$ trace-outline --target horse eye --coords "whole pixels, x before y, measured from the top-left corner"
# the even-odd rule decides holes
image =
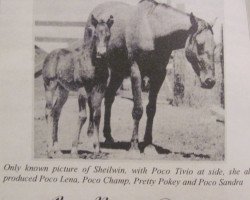
[[[92,29],[90,28],[88,28],[87,31],[89,37],[93,36],[92,35]]]
[[[111,35],[107,35],[106,38],[107,42],[108,40],[109,42]]]
[[[204,44],[197,44],[197,50],[199,55],[204,54]]]

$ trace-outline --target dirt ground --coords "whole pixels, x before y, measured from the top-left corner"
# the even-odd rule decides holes
[[[102,108],[102,117],[100,130],[101,154],[97,156],[92,153],[92,145],[91,138],[88,138],[87,133],[88,120],[85,124],[81,133],[79,150],[80,158],[85,159],[121,159],[178,160],[214,160],[212,161],[224,160],[225,156],[225,128],[223,123],[215,121],[216,119],[207,108],[199,109],[183,107],[175,107],[168,105],[166,101],[159,100],[157,106],[157,110],[154,122],[153,135],[153,146],[144,149],[143,153],[138,153],[136,156],[128,151],[130,141],[132,134],[132,127],[133,123],[131,113],[133,104],[131,100],[117,96],[113,105],[111,122],[112,135],[115,140],[114,144],[110,146],[104,143],[104,138],[102,133],[103,123],[103,114],[104,110]],[[46,142],[46,135],[45,131],[46,123],[44,116],[44,107],[45,103],[44,96],[44,91],[41,76],[35,79],[34,116],[34,152],[35,158],[46,158],[45,152]],[[76,94],[71,94],[63,109],[59,123],[59,144],[63,154],[63,158],[70,158],[70,152],[73,134],[72,132],[77,124],[78,114],[78,108]],[[140,124],[139,135],[141,142],[143,139],[146,123],[146,115],[145,111]],[[147,101],[146,97],[144,100],[144,112]]]

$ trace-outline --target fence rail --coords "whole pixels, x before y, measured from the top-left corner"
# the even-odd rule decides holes
[[[41,21],[37,20],[36,22],[35,20],[35,26],[48,26],[63,27],[84,27],[86,26],[86,22],[72,21],[73,22],[67,21]]]
[[[36,38],[35,36],[35,41],[38,42],[49,42],[64,43],[72,43],[82,38],[67,38],[51,37],[43,37],[37,36]]]

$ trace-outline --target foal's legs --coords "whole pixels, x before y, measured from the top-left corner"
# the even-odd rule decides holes
[[[74,139],[72,144],[72,148],[71,152],[72,156],[77,157],[78,153],[78,149],[79,139],[81,131],[82,128],[87,119],[86,106],[86,101],[87,97],[86,92],[84,88],[80,88],[78,92],[78,96],[79,114],[77,129],[74,132]]]
[[[66,101],[68,97],[68,93],[69,93],[66,89],[59,85],[58,87],[59,91],[59,95],[53,107],[52,108],[53,100],[53,95],[55,91],[56,90],[47,90],[46,93],[46,116],[48,127],[48,134],[53,134],[48,137],[48,157],[52,158],[55,155],[59,153],[60,153],[58,145],[58,123],[62,108]]]
[[[57,86],[57,82],[55,81],[49,81],[44,83],[45,91],[45,98],[46,102],[45,109],[45,116],[47,124],[46,137],[47,135],[47,153],[49,158],[49,151],[50,153],[53,149],[53,136],[52,138],[53,132],[53,114],[52,116],[53,100],[54,94],[56,90]]]
[[[123,76],[119,74],[115,74],[111,72],[111,74],[110,81],[105,93],[105,111],[104,122],[104,126],[103,131],[105,139],[106,139],[105,142],[109,143],[113,143],[114,141],[111,135],[111,128],[110,124],[111,112],[112,105],[114,101],[116,93],[116,92],[122,83],[123,79]]]
[[[90,111],[92,112],[90,115],[90,120],[93,126],[93,131],[94,141],[93,146],[95,154],[100,152],[99,133],[99,128],[101,116],[101,105],[105,90],[106,84],[100,84],[98,85],[97,85],[93,88],[89,97],[89,101]],[[90,134],[89,136],[91,136]]]
[[[93,115],[93,108],[91,98],[91,97],[90,95],[88,99],[89,113],[89,124],[87,134],[90,138],[92,136],[94,132],[94,128]]]
[[[155,114],[156,110],[156,106],[157,98],[158,94],[166,75],[166,70],[164,67],[163,69],[153,73],[150,78],[150,85],[149,96],[149,100],[148,104],[146,108],[147,118],[146,130],[145,132],[144,141],[146,145],[151,144],[152,144],[152,135],[153,121]]]
[[[141,94],[142,93],[141,88],[141,74],[138,66],[136,62],[135,61],[131,68],[131,76],[132,90],[134,102],[134,108],[133,106],[132,116],[134,121],[133,136],[132,134],[131,144],[131,148],[129,148],[133,150],[137,150],[139,149],[138,146],[139,141],[138,136],[139,123],[143,113],[142,99]]]

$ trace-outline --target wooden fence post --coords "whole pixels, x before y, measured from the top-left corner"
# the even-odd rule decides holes
[[[221,29],[221,41],[222,45],[220,57],[221,67],[222,78],[221,87],[221,91],[220,96],[221,104],[222,108],[225,108],[224,90],[224,38],[223,33],[224,35],[223,26],[222,24]]]

